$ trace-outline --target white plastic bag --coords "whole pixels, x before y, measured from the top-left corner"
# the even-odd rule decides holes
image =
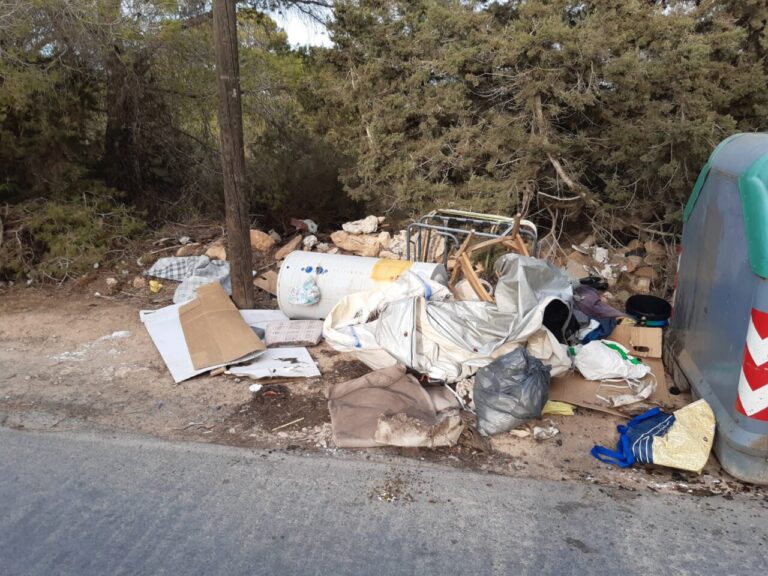
[[[605,340],[591,341],[583,346],[577,348],[574,363],[579,372],[588,380],[600,380],[605,388],[624,388],[629,390],[627,394],[599,395],[597,396],[611,407],[619,407],[647,399],[655,390],[656,382],[649,366],[628,354],[628,350],[616,342]],[[621,383],[615,385],[610,382]]]
[[[580,373],[588,380],[639,380],[650,373],[650,367],[639,360],[629,355],[627,349],[615,342],[604,340],[590,342],[578,348],[575,357],[575,364]]]

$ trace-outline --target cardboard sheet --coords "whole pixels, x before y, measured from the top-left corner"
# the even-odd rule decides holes
[[[192,362],[186,343],[179,316],[179,308],[184,304],[174,304],[158,310],[141,310],[140,318],[159,352],[176,383],[178,383],[215,368],[225,365],[221,364],[202,369],[195,369]],[[240,310],[240,316],[249,326],[265,329],[270,322],[287,320],[286,316],[278,310]],[[262,352],[256,352],[241,360],[247,361],[256,357]]]
[[[232,367],[226,372],[229,374],[259,379],[264,378],[282,377],[289,378],[309,378],[322,376],[320,372],[306,348],[296,347],[267,349],[253,362]]]
[[[657,327],[645,327],[622,324],[615,327],[613,331],[608,339],[617,342],[627,348],[630,354],[639,358],[661,358],[662,354],[662,329]]]
[[[637,408],[647,404],[656,405],[668,408],[675,405],[669,394],[663,365],[661,359],[646,359],[642,360],[650,366],[653,374],[656,378],[657,384],[656,388],[652,395],[644,402],[616,408],[607,407],[597,396],[611,396],[611,389],[605,387],[598,381],[585,380],[577,371],[563,376],[552,378],[549,393],[549,400],[564,402],[614,415],[625,418],[637,412]]]
[[[239,361],[244,358],[265,349],[265,345],[243,319],[225,291],[219,283],[211,283],[197,288],[197,298],[182,305],[179,309],[179,319],[194,369],[203,369]]]

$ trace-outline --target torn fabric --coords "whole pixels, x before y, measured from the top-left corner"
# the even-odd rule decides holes
[[[212,260],[207,256],[174,257],[168,257],[160,258],[144,275],[181,282],[174,293],[173,302],[178,303],[186,302],[195,298],[197,289],[201,286],[216,281],[220,283],[227,293],[231,295],[231,286],[229,262],[221,260]]]

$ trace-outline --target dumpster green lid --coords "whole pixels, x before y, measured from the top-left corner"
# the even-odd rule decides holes
[[[740,177],[738,182],[745,224],[745,232],[747,240],[749,261],[753,272],[763,278],[768,278],[768,154],[755,161]],[[725,145],[743,134],[734,134],[721,142],[715,149],[707,162],[700,172],[684,211],[683,218],[684,222],[688,221],[716,157]]]
[[[754,162],[747,171],[742,174],[739,180],[739,188],[742,204],[750,265],[754,273],[763,278],[768,278],[768,154]]]

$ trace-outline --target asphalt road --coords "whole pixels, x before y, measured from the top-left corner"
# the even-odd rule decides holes
[[[768,551],[768,505],[765,500],[614,492],[593,486],[526,480],[446,469],[410,461],[368,462],[361,458],[266,452],[198,444],[178,444],[143,438],[101,433],[76,434],[20,432],[0,428],[0,572],[3,576],[152,574],[191,575],[368,574],[559,574],[765,574]],[[394,503],[378,499],[399,492]]]

